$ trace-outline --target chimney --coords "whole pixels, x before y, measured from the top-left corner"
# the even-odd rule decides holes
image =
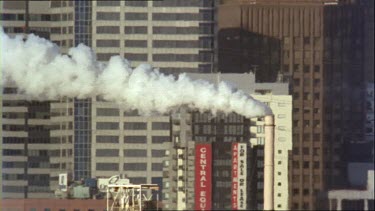
[[[264,206],[264,210],[272,210],[275,208],[273,207],[274,201],[273,197],[274,181],[274,116],[272,115],[267,115],[269,116],[265,116],[265,134],[264,155]]]

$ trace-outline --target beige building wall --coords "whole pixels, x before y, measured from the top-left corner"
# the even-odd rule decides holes
[[[166,147],[170,139],[170,120],[169,116],[139,116],[136,112],[128,111],[113,102],[106,102],[98,98],[92,100],[92,121],[91,119],[92,126],[91,161],[91,177],[108,177],[121,174],[125,175],[129,178],[131,183],[152,183],[152,177],[162,177],[162,169]]]
[[[26,101],[27,97],[19,92],[16,87],[10,84],[6,84],[2,98],[2,129],[1,133],[2,137],[2,172],[3,176],[2,185],[2,198],[48,198],[54,196],[49,188],[48,180],[50,171],[49,152],[50,148],[49,141],[49,132],[50,122],[49,117],[48,102],[44,103],[33,101]]]
[[[201,36],[205,36],[212,40],[212,33],[202,33],[200,27],[201,23],[211,24],[211,21],[201,21],[200,9],[208,9],[208,6],[190,6],[178,7],[180,6],[172,6],[162,7],[157,5],[164,2],[146,1],[121,1],[113,3],[103,3],[95,0],[92,4],[92,47],[97,52],[98,60],[107,61],[111,55],[120,55],[132,62],[132,66],[135,67],[142,63],[148,63],[164,71],[171,72],[182,71],[193,72],[197,72],[200,65],[209,65],[212,61],[202,62],[199,57],[200,50],[211,50],[207,47],[203,48],[199,41]],[[183,16],[194,16],[195,18],[171,21],[171,19],[166,16],[172,13]],[[168,57],[160,60],[156,58],[155,54]],[[179,61],[172,56],[187,57]],[[176,30],[187,30],[184,33],[176,32]],[[169,33],[156,31],[173,30]],[[154,18],[158,15],[166,17]],[[178,43],[176,46],[170,46],[174,43]],[[172,3],[174,1],[165,1]]]
[[[74,169],[74,159],[73,155],[74,143],[74,133],[73,126],[74,122],[73,109],[73,99],[63,98],[57,101],[51,102],[50,111],[51,118],[50,119],[51,123],[50,140],[50,188],[52,192],[58,188],[58,178],[60,173],[67,173],[72,176]]]

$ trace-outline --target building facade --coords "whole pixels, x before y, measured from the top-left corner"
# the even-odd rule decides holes
[[[213,51],[214,11],[215,1],[206,0],[172,1],[166,1],[12,1],[2,1],[1,24],[7,34],[21,34],[29,31],[49,39],[59,46],[62,53],[68,53],[69,49],[82,43],[93,48],[99,61],[107,62],[111,55],[120,55],[131,61],[133,67],[146,62],[167,73],[194,72],[208,72],[212,70]],[[122,173],[131,178],[131,182],[154,183],[161,184],[162,157],[165,143],[170,141],[169,116],[153,117],[141,117],[136,114],[127,114],[115,104],[94,99],[71,99],[61,98],[46,105],[51,115],[43,124],[48,125],[49,135],[48,145],[42,145],[41,149],[48,148],[48,167],[51,173],[48,179],[44,178],[43,181],[49,184],[50,189],[48,194],[57,187],[58,173],[66,172],[76,180],[83,178],[105,176]],[[6,187],[4,192],[23,192],[16,197],[29,197],[25,182],[28,172],[26,166],[22,176],[9,176],[10,180],[17,184],[16,190]],[[23,109],[19,124],[24,121],[27,110]],[[22,146],[9,142],[7,148],[19,148]],[[26,103],[26,97],[12,92],[18,98]],[[25,167],[21,166],[12,171],[20,171]],[[23,138],[30,139],[29,134],[23,134]],[[23,157],[28,150],[20,152]],[[6,130],[13,130],[11,127],[5,126]],[[8,113],[3,120],[8,121]],[[115,156],[120,160],[112,161]],[[14,164],[7,164],[11,169]],[[6,155],[12,160],[12,155]]]
[[[234,187],[232,182],[233,176],[234,157],[233,144],[246,144],[246,197],[244,206],[248,209],[263,209],[263,165],[264,125],[263,118],[246,119],[245,117],[235,114],[220,114],[214,115],[186,109],[182,109],[172,116],[172,129],[173,139],[170,147],[167,151],[168,157],[165,162],[163,176],[163,186],[164,208],[168,210],[197,209],[205,208],[231,210],[235,207],[232,191]],[[292,110],[292,100],[288,92],[288,83],[255,83],[255,74],[186,74],[193,79],[203,79],[215,84],[225,81],[248,93],[253,93],[254,98],[271,106],[275,116],[277,128],[275,133],[277,144],[275,144],[275,209],[284,210],[288,208],[288,152],[292,146],[291,114]],[[203,170],[207,170],[204,186],[210,185],[211,189],[206,190],[203,200],[200,191],[197,172],[203,171],[198,164],[202,158],[196,150],[203,146],[210,148],[211,154],[204,154],[204,161],[213,165],[205,164]]]
[[[293,148],[290,155],[289,182],[289,209],[314,209],[317,202],[316,196],[330,188],[339,187],[346,184],[345,162],[340,151],[344,142],[363,140],[363,113],[364,97],[360,90],[363,90],[364,72],[363,64],[364,32],[362,12],[364,8],[360,4],[338,1],[265,1],[230,1],[220,6],[218,12],[218,38],[219,68],[224,72],[255,72],[257,82],[273,82],[279,78],[290,83],[290,90],[293,97]]]
[[[10,85],[3,88],[2,103],[2,192],[2,198],[44,198],[53,196],[49,188],[49,169],[50,165],[49,158],[50,125],[49,118],[50,114],[49,112],[50,106],[48,101],[39,102],[37,101],[27,101],[25,96],[18,92],[16,87]]]

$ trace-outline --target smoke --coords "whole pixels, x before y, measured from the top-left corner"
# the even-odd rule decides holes
[[[1,41],[1,65],[3,76],[0,86],[8,81],[14,82],[20,91],[33,99],[44,100],[55,100],[61,97],[78,98],[86,98],[100,95],[106,100],[115,102],[127,109],[138,109],[142,114],[159,113],[167,113],[176,108],[183,106],[202,111],[211,111],[214,115],[218,112],[230,113],[234,112],[250,118],[272,114],[270,108],[243,92],[236,90],[223,82],[215,86],[203,80],[192,80],[184,74],[180,74],[176,80],[173,76],[164,75],[147,64],[143,64],[134,69],[130,67],[130,62],[118,56],[113,56],[106,65],[97,61],[94,52],[88,47],[82,44],[70,49],[67,56],[60,54],[58,46],[49,41],[31,34],[24,41],[22,36],[8,37],[0,27]]]

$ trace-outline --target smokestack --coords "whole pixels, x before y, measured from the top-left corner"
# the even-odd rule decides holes
[[[264,157],[264,210],[272,210],[275,208],[273,207],[274,201],[273,196],[274,190],[273,192],[274,186],[274,116],[272,115],[269,115],[265,116],[265,136]]]

